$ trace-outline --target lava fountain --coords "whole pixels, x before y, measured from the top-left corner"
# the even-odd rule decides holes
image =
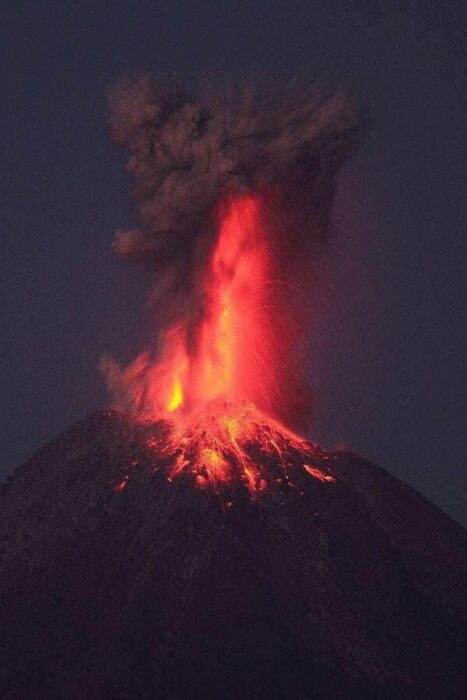
[[[274,277],[275,265],[259,195],[245,194],[225,199],[218,208],[216,237],[199,282],[203,301],[203,315],[197,323],[188,315],[163,333],[161,356],[152,362],[145,352],[124,373],[125,384],[140,419],[156,422],[163,420],[166,425],[162,440],[156,437],[149,444],[160,454],[171,454],[173,461],[166,471],[169,481],[185,473],[191,474],[199,487],[217,489],[236,480],[243,481],[252,496],[265,489],[270,477],[264,467],[265,461],[279,463],[281,474],[275,474],[275,479],[288,481],[287,467],[292,456],[304,461],[311,459],[312,446],[281,423],[274,415],[274,397],[280,397],[276,348],[280,344],[278,319],[285,319],[284,296],[280,290],[282,282]],[[333,480],[331,476],[305,464],[308,473],[323,481]],[[116,487],[120,491],[126,486],[128,475]]]
[[[245,399],[261,406],[270,393],[273,374],[273,334],[271,314],[268,305],[268,287],[271,283],[272,263],[266,234],[262,224],[259,200],[250,194],[224,200],[219,209],[217,238],[205,267],[200,274],[200,292],[203,307],[201,319],[196,323],[188,315],[167,331],[163,342],[166,359],[154,367],[153,382],[154,407],[160,402],[158,410],[179,417],[188,415],[215,402],[224,401],[235,404]]]

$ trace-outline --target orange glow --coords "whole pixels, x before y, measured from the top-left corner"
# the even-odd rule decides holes
[[[164,421],[159,436],[146,439],[145,446],[153,452],[156,465],[159,459],[163,460],[163,469],[168,482],[190,479],[203,490],[212,490],[220,495],[234,483],[243,484],[252,499],[260,498],[266,491],[286,488],[304,496],[305,471],[317,481],[323,483],[334,482],[335,478],[329,472],[327,465],[323,466],[319,451],[310,443],[295,435],[277,421],[264,415],[252,405],[244,402],[235,405],[224,402],[215,401],[199,410],[179,417],[177,421]],[[232,501],[222,498],[224,511],[232,505]],[[321,468],[309,465],[316,458]],[[120,484],[115,490],[122,490]],[[128,474],[123,481],[128,481]],[[162,468],[155,466],[155,470]]]
[[[286,315],[291,310],[283,299],[283,283],[276,279],[276,268],[265,208],[258,195],[247,194],[226,198],[217,209],[217,233],[209,251],[201,256],[203,262],[194,276],[194,294],[186,303],[187,310],[159,338],[160,350],[156,361],[150,352],[140,354],[132,364],[122,372],[121,380],[125,387],[126,402],[135,413],[150,419],[185,417],[218,400],[234,403],[248,401],[269,415],[279,415],[278,405],[284,400],[288,378],[282,377],[280,357],[287,353],[292,341],[292,325]]]
[[[264,490],[270,481],[295,488],[289,480],[288,469],[291,450],[301,454],[300,464],[310,458],[308,444],[276,420],[276,405],[287,382],[279,359],[291,346],[293,335],[279,330],[278,317],[287,317],[287,308],[278,300],[273,249],[259,196],[247,194],[228,198],[220,206],[217,215],[217,235],[196,279],[197,306],[164,332],[161,351],[155,364],[148,353],[141,355],[125,373],[125,381],[131,395],[131,402],[145,418],[168,421],[171,427],[165,445],[150,439],[146,446],[174,457],[166,477],[171,481],[188,473],[199,487],[218,489],[239,477],[253,497]],[[258,459],[276,465],[275,478],[270,480],[258,464]],[[320,481],[333,481],[333,477],[305,464],[306,471]]]
[[[334,482],[335,478],[325,473],[319,469],[311,466],[307,464],[302,465],[308,473],[315,478],[323,482],[329,481]]]
[[[151,383],[157,387],[156,413],[189,413],[219,398],[232,402],[245,399],[260,404],[267,393],[268,374],[271,377],[271,358],[272,336],[266,294],[272,268],[267,237],[262,225],[259,201],[250,194],[225,201],[218,212],[219,222],[218,237],[200,281],[200,295],[203,300],[202,318],[192,333],[192,348],[188,351],[187,344],[189,316],[165,335],[163,357],[152,373]],[[162,407],[159,399],[167,397]]]
[[[167,406],[167,410],[170,412],[173,412],[183,404],[183,389],[180,380],[176,379],[174,382],[172,397],[170,399]]]
[[[240,479],[253,497],[267,487],[267,479],[252,455],[252,449],[262,456],[263,460],[279,463],[279,468],[287,481],[287,468],[284,457],[290,458],[291,452],[305,456],[310,454],[310,445],[288,430],[278,422],[261,414],[253,405],[244,403],[234,405],[222,402],[215,401],[198,412],[194,412],[187,416],[181,416],[171,430],[165,443],[150,440],[145,443],[157,453],[166,452],[174,455],[173,463],[167,478],[171,481],[183,474],[191,474],[198,485],[204,488],[210,486],[217,490],[223,484],[227,484],[234,479]]]

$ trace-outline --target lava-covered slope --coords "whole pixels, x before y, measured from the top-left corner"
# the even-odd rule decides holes
[[[462,529],[421,496],[380,469],[350,453],[325,453],[308,444],[307,469],[293,445],[274,462],[256,449],[265,484],[253,492],[241,479],[202,488],[190,472],[170,477],[174,456],[155,449],[165,427],[140,423],[117,412],[105,411],[81,420],[41,449],[0,488],[0,697],[9,699],[46,698],[467,698],[467,536]]]

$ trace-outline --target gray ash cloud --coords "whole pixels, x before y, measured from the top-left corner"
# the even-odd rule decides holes
[[[281,338],[273,338],[282,353],[278,361],[287,380],[279,382],[275,414],[301,430],[312,410],[306,343],[309,301],[312,293],[314,255],[327,235],[329,214],[335,191],[336,173],[360,142],[364,129],[361,110],[349,87],[302,77],[279,83],[234,83],[224,80],[189,93],[178,78],[157,78],[145,75],[121,79],[109,92],[109,125],[112,138],[128,151],[128,169],[132,175],[139,216],[138,227],[118,232],[113,247],[120,258],[147,266],[151,271],[152,285],[150,300],[156,315],[159,340],[126,370],[108,356],[99,364],[112,394],[120,405],[133,406],[134,400],[128,376],[138,375],[138,386],[149,386],[153,367],[167,350],[165,330],[181,322],[186,330],[186,350],[189,356],[196,356],[199,327],[211,312],[214,300],[207,297],[202,278],[219,229],[217,214],[222,201],[245,192],[260,197],[262,225],[267,232],[273,264],[270,306],[276,309],[275,327]]]
[[[128,170],[133,174],[139,211],[139,228],[118,232],[114,245],[115,252],[126,260],[153,264],[162,269],[174,266],[189,266],[203,236],[208,234],[210,213],[224,195],[277,185],[305,191],[299,198],[299,206],[312,207],[315,216],[325,223],[333,195],[335,174],[359,141],[362,131],[361,112],[347,87],[326,87],[317,80],[296,79],[280,85],[230,84],[220,82],[199,89],[197,97],[189,94],[179,79],[144,76],[124,78],[109,91],[109,122],[112,138],[128,151]],[[306,230],[299,234],[307,238],[314,233]]]

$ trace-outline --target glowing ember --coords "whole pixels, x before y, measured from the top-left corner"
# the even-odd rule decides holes
[[[310,475],[323,482],[328,481],[335,481],[334,477],[330,475],[325,473],[319,469],[311,466],[307,464],[303,464],[305,469]]]

